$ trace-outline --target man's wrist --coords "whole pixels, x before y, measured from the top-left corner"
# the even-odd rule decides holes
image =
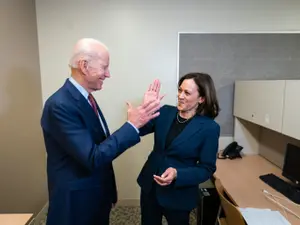
[[[138,133],[139,133],[139,129],[132,123],[129,121],[126,122],[129,123],[137,132]]]

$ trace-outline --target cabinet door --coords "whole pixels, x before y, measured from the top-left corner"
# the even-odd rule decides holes
[[[255,108],[254,104],[255,102],[253,98],[253,94],[254,94],[253,90],[254,82],[252,81],[237,81],[235,82],[234,101],[234,106],[233,115],[236,117],[242,118],[242,119],[253,122],[254,116],[253,116],[255,112],[254,108]]]
[[[282,133],[286,135],[294,138],[300,140],[300,118],[299,120],[300,112],[300,106],[299,102],[300,92],[300,81],[298,80],[287,80],[286,82],[285,97],[284,109],[283,120],[283,126]]]
[[[282,132],[283,108],[284,102],[285,84],[285,80],[276,80],[272,81],[259,81],[255,91],[255,98],[257,99],[256,110],[257,114],[255,119],[257,123],[264,127],[278,132]]]
[[[236,87],[234,111],[234,115],[241,118],[275,131],[280,132],[282,131],[283,106],[284,100],[285,80],[256,80],[254,81],[240,81],[236,82]]]

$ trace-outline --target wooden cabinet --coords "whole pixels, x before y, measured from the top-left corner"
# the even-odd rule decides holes
[[[234,106],[234,116],[238,117],[256,124],[278,132],[282,132],[282,124],[283,112],[285,93],[285,80],[254,80],[250,81],[235,81]]]
[[[299,101],[300,95],[300,81],[298,80],[287,80],[286,82],[285,99],[283,117],[283,126],[282,133],[286,135],[294,138],[300,140],[300,105]]]
[[[253,81],[236,81],[235,83],[234,102],[234,106],[233,115],[240,118],[244,119],[248,121],[255,122],[254,120],[255,106],[255,100],[253,94],[254,94],[253,90],[253,86],[255,85]]]

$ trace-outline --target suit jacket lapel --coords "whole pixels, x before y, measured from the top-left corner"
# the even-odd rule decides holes
[[[167,113],[160,118],[160,120],[162,124],[160,125],[159,126],[158,133],[159,131],[159,136],[161,140],[161,149],[165,149],[165,146],[167,135],[174,120],[177,112],[177,109],[172,107],[169,113]]]
[[[69,80],[67,80],[64,85],[69,92],[76,101],[79,108],[85,116],[85,118],[89,118],[92,125],[94,124],[98,127],[97,129],[102,126],[101,125],[98,116],[97,116],[87,100],[84,97],[76,88]]]
[[[96,116],[101,127],[101,129],[105,135],[106,137],[110,136],[110,134],[106,121],[102,112],[96,100],[94,99],[95,102],[97,107],[97,110],[100,116],[101,120],[103,123],[105,130],[105,131],[103,129],[98,116]],[[91,109],[93,108],[91,107],[90,107]],[[94,115],[96,115],[95,112]],[[106,131],[106,133],[104,132]]]
[[[203,120],[204,120],[203,116],[197,115],[186,125],[186,126],[182,131],[172,142],[168,148],[170,148],[173,146],[179,145],[181,143],[186,140],[190,137],[195,133],[202,129]]]
[[[102,112],[97,102],[95,100],[97,107],[98,111],[104,126],[107,133],[107,137],[110,136],[110,132],[106,121]]]

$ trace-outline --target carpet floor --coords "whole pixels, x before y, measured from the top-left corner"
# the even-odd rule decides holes
[[[140,225],[140,207],[136,206],[117,206],[111,211],[110,220],[110,225]],[[46,216],[46,212],[41,212],[36,218],[33,224],[31,225],[45,225]],[[190,225],[196,225],[196,218],[194,210],[191,214],[190,219]],[[163,218],[163,225],[167,225],[165,218]]]

